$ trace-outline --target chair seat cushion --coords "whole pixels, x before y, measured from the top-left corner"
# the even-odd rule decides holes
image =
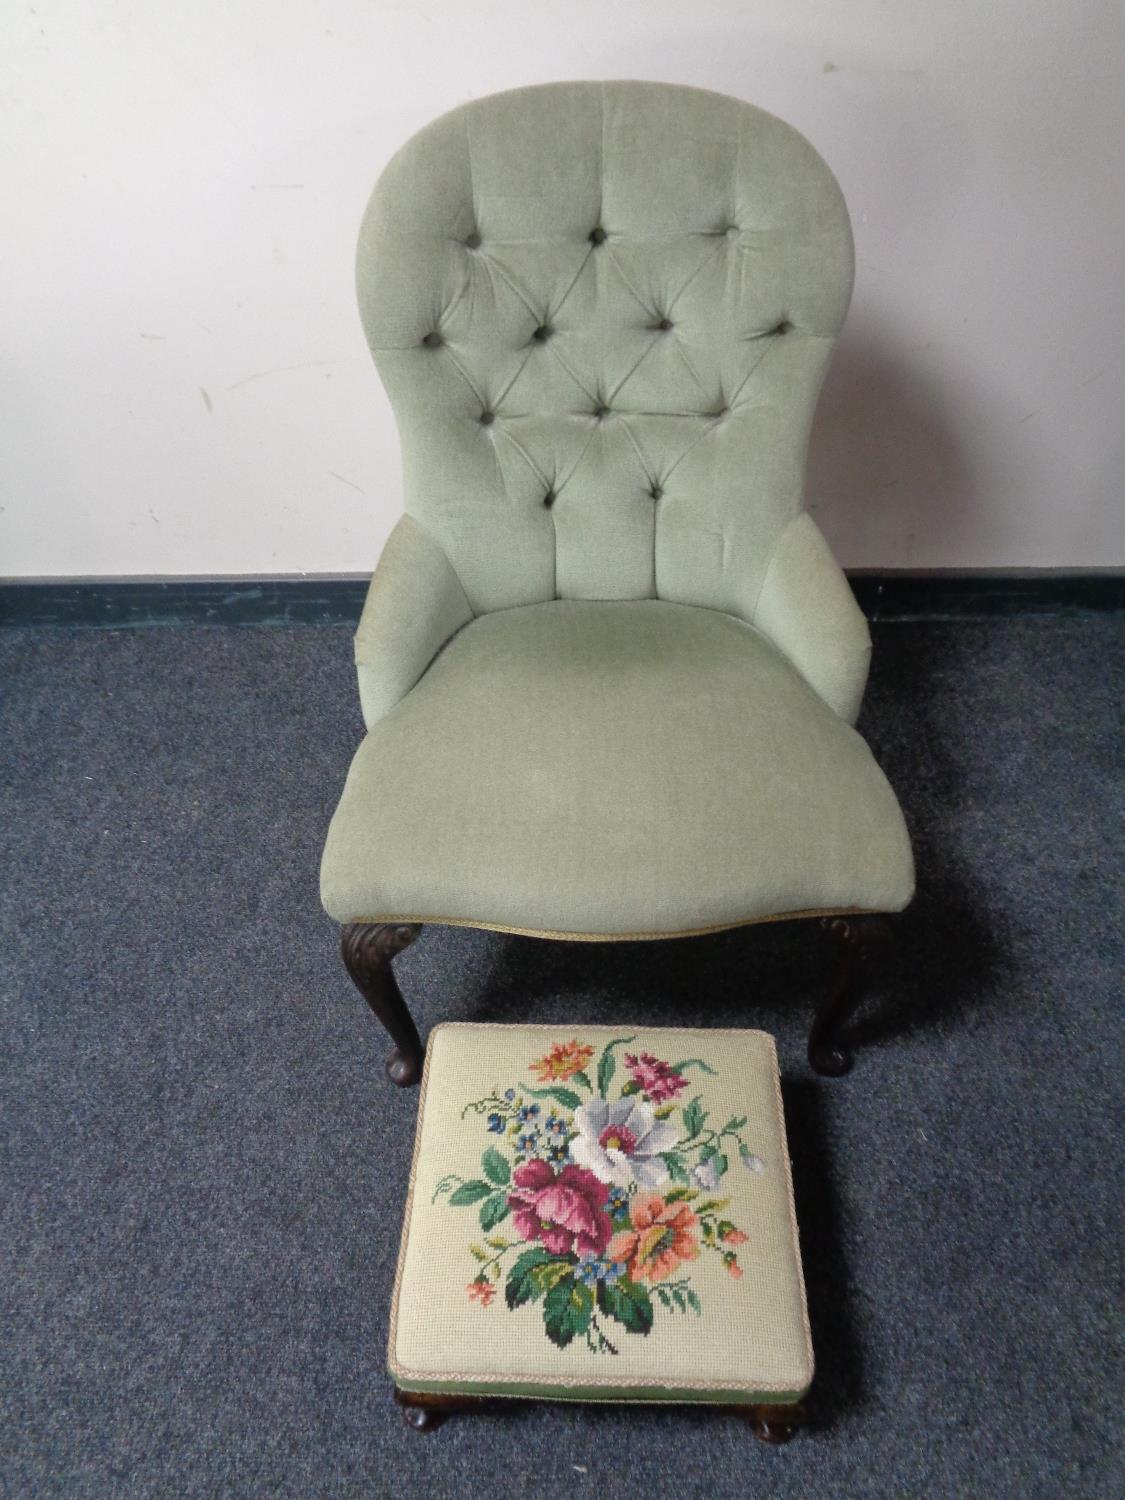
[[[801,1400],[812,1378],[812,1357],[774,1043],[765,1032],[582,1026],[572,1028],[444,1023],[429,1038],[406,1215],[392,1305],[388,1366],[402,1390],[576,1399],[787,1403]]]
[[[324,906],[339,921],[399,920],[456,921],[543,933],[634,936],[696,930],[810,910],[899,910],[914,890],[910,845],[896,798],[861,737],[832,711],[764,635],[729,615],[690,606],[646,600],[621,602],[559,601],[484,614],[459,632],[400,703],[373,725],[355,755],[324,851],[321,876]]]

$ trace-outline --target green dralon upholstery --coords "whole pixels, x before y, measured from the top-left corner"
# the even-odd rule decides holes
[[[388,917],[443,918],[544,931],[600,934],[675,931],[791,912],[835,908],[899,909],[912,895],[910,850],[895,797],[861,737],[828,707],[763,634],[725,614],[690,606],[645,600],[605,603],[561,601],[489,613],[459,633],[406,698],[371,728],[353,763],[325,852],[322,892],[327,910],[340,922]]]
[[[682,931],[811,909],[900,909],[913,893],[910,847],[894,796],[854,730],[871,649],[865,621],[801,497],[811,415],[852,287],[852,246],[846,208],[828,168],[795,130],[743,102],[691,88],[636,82],[539,85],[477,100],[435,121],[402,147],[377,184],[361,230],[357,278],[364,327],[401,431],[406,512],[384,548],[355,640],[366,739],[356,757],[323,854],[324,906],[341,921],[414,917],[597,935]]]

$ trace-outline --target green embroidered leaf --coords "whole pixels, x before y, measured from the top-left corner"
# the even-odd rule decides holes
[[[632,1095],[641,1092],[641,1085],[637,1080],[631,1079],[623,1085],[621,1092],[623,1098]]]
[[[698,1295],[691,1288],[685,1290],[685,1294],[688,1304],[697,1315],[702,1315],[702,1307]]]
[[[478,1179],[472,1179],[461,1184],[451,1195],[448,1201],[451,1206],[468,1206],[491,1194],[493,1189],[489,1183]]]
[[[507,1159],[494,1147],[489,1146],[482,1155],[482,1165],[484,1173],[490,1182],[499,1186],[506,1186],[510,1180],[510,1168]]]
[[[608,1090],[616,1070],[616,1064],[612,1054],[615,1047],[619,1045],[623,1045],[634,1040],[634,1036],[616,1038],[607,1043],[600,1057],[597,1070],[598,1091],[603,1098],[608,1097]]]
[[[480,1211],[480,1221],[482,1229],[486,1231],[490,1230],[507,1217],[510,1210],[506,1195],[501,1193],[491,1195],[482,1203]]]
[[[700,1149],[700,1162],[702,1163],[707,1161],[719,1154],[719,1147],[713,1142],[709,1142]]]
[[[682,1291],[677,1288],[672,1291],[672,1296],[679,1311],[686,1312],[686,1306],[684,1297]]]
[[[672,1304],[669,1296],[666,1290],[662,1286],[656,1285],[654,1289],[655,1294],[666,1308],[671,1309]]]
[[[566,1348],[576,1335],[584,1332],[588,1328],[594,1305],[593,1294],[589,1288],[568,1275],[556,1283],[547,1294],[544,1300],[544,1324],[548,1337],[560,1348]]]
[[[486,1237],[485,1244],[494,1249],[499,1250],[503,1250],[508,1248],[510,1243],[505,1237],[501,1236]]]
[[[709,1199],[697,1205],[696,1210],[697,1214],[701,1215],[709,1213],[717,1212],[728,1206],[730,1202],[730,1197],[719,1199]]]
[[[553,1260],[541,1265],[533,1267],[530,1274],[536,1285],[538,1296],[552,1289],[563,1277],[571,1274],[576,1262],[573,1258],[567,1259]]]
[[[505,1296],[508,1307],[513,1310],[527,1302],[542,1295],[542,1289],[537,1286],[531,1274],[534,1268],[542,1265],[554,1258],[543,1247],[533,1247],[520,1255],[513,1264],[506,1281]]]
[[[471,1254],[479,1261],[484,1262],[489,1259],[487,1252],[478,1245],[474,1244],[470,1244],[469,1249]]]
[[[551,1086],[544,1088],[526,1089],[527,1094],[539,1097],[551,1097],[568,1109],[577,1109],[582,1103],[581,1097],[573,1091],[560,1086]]]
[[[593,1092],[593,1086],[589,1077],[585,1071],[578,1071],[571,1076],[571,1081],[581,1085],[591,1092]]]
[[[735,1133],[747,1124],[747,1116],[733,1118],[727,1122],[720,1134]]]
[[[684,1160],[676,1151],[658,1153],[668,1169],[670,1175],[674,1181],[685,1184],[690,1183],[690,1178]]]
[[[702,1107],[701,1096],[695,1096],[682,1112],[682,1119],[685,1130],[689,1139],[695,1136],[702,1130],[707,1114]]]
[[[735,1226],[730,1220],[720,1220],[717,1227],[721,1239],[734,1230]]]
[[[701,1059],[695,1058],[680,1061],[674,1066],[673,1071],[681,1074],[689,1067],[696,1066],[712,1076],[718,1076],[717,1071],[711,1067]]]
[[[666,1202],[671,1203],[679,1201],[690,1201],[698,1197],[698,1189],[681,1187],[673,1189],[664,1195]]]
[[[723,1153],[719,1153],[712,1159],[719,1179],[724,1176],[728,1170],[729,1164],[727,1156]]]
[[[625,1277],[610,1285],[604,1282],[598,1283],[598,1305],[607,1314],[623,1324],[629,1331],[647,1335],[651,1329],[653,1320],[653,1308],[649,1294],[644,1288]]]
[[[661,1120],[668,1119],[675,1111],[675,1106],[671,1104],[663,1106],[655,1111],[655,1118]]]

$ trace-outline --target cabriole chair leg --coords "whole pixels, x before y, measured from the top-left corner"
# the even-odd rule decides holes
[[[403,1087],[415,1085],[421,1076],[423,1049],[416,1027],[403,999],[391,967],[391,960],[416,939],[421,930],[421,924],[354,923],[343,926],[341,940],[342,957],[350,977],[392,1039],[394,1047],[386,1062],[386,1071],[392,1082]]]
[[[874,949],[889,940],[892,928],[886,918],[877,915],[822,918],[821,925],[836,939],[838,948],[838,966],[830,992],[814,1017],[808,1040],[808,1057],[811,1067],[820,1074],[833,1077],[845,1074],[852,1066],[852,1053],[841,1037],[841,1031],[864,997],[868,966]]]

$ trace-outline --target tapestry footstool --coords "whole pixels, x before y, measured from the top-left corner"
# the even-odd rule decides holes
[[[800,1422],[813,1365],[774,1041],[761,1031],[443,1023],[430,1034],[420,1095],[417,1132],[390,1322],[389,1367],[410,1425],[426,1428],[451,1409],[468,1409],[487,1396],[610,1402],[707,1403],[740,1409],[762,1439],[783,1442]]]

